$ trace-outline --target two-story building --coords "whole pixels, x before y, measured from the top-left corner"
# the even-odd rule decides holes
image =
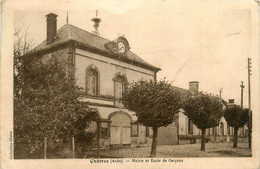
[[[69,72],[75,76],[78,86],[84,89],[80,100],[87,103],[90,107],[97,108],[100,128],[100,146],[119,145],[126,145],[146,143],[149,139],[152,133],[150,128],[135,123],[137,119],[134,112],[125,109],[120,100],[122,93],[125,89],[126,85],[134,81],[156,79],[156,74],[160,69],[146,62],[130,50],[130,44],[127,39],[123,36],[118,37],[113,40],[109,40],[102,37],[95,33],[91,33],[85,30],[76,27],[67,23],[57,30],[57,14],[50,13],[46,16],[47,22],[46,39],[29,53],[30,58],[40,60],[43,62],[54,56],[67,63]],[[92,132],[97,132],[97,122],[92,121],[88,130]],[[93,18],[97,20],[100,18]]]

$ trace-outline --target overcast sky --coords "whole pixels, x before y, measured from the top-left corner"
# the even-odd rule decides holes
[[[95,17],[95,10],[99,11],[98,17],[102,19],[99,30],[101,36],[112,40],[116,39],[119,35],[125,35],[129,42],[132,51],[148,62],[162,69],[158,74],[158,79],[165,77],[175,86],[181,87],[187,89],[189,81],[199,81],[200,85],[200,90],[206,91],[210,93],[219,94],[219,89],[223,89],[222,97],[226,100],[233,98],[237,104],[240,104],[240,83],[244,80],[244,105],[247,105],[247,57],[253,57],[253,70],[252,83],[257,85],[259,76],[256,61],[256,41],[254,35],[257,35],[255,29],[258,23],[255,23],[255,15],[257,10],[257,6],[254,2],[230,1],[226,2],[222,1],[186,1],[182,2],[172,1],[115,1],[111,0],[98,2],[92,1],[74,1],[74,3],[62,1],[53,5],[42,3],[30,3],[22,10],[15,12],[15,27],[28,27],[29,34],[36,44],[41,43],[46,37],[46,20],[45,15],[52,12],[58,15],[58,29],[66,23],[66,11],[69,10],[69,23],[90,32],[94,30],[91,18]],[[256,104],[257,99],[253,104]]]

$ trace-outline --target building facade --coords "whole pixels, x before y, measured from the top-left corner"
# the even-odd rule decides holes
[[[82,95],[80,100],[87,103],[91,107],[97,109],[97,113],[98,121],[92,121],[86,130],[90,132],[95,132],[100,131],[100,143],[101,147],[106,147],[115,145],[119,146],[124,145],[136,145],[146,143],[150,140],[152,132],[150,128],[135,123],[137,119],[134,112],[125,109],[121,101],[122,93],[129,83],[140,80],[156,80],[156,74],[160,69],[148,63],[135,54],[130,49],[130,45],[127,39],[123,36],[118,37],[113,40],[109,40],[95,34],[76,27],[67,23],[57,30],[57,14],[50,13],[46,15],[47,23],[47,39],[27,54],[26,59],[44,63],[52,57],[56,57],[62,62],[67,63],[68,73],[75,77],[77,81],[77,85],[83,89]]]

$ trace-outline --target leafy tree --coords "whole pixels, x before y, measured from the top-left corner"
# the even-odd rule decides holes
[[[248,121],[249,117],[248,116],[248,109],[244,109],[239,106],[235,105],[231,107],[229,107],[227,108],[224,113],[224,117],[227,122],[229,126],[234,127],[234,135],[233,148],[237,148],[237,138],[238,130],[239,128],[244,126]]]
[[[193,124],[195,124],[202,132],[201,147],[201,151],[205,151],[205,129],[210,128],[218,125],[220,120],[223,115],[223,109],[222,111],[223,106],[221,101],[218,97],[205,93],[201,92],[196,95],[189,97],[185,102],[183,107],[184,111],[184,113],[188,118],[192,120]]]
[[[86,126],[86,121],[93,119],[94,109],[90,109],[85,103],[80,101],[79,98],[82,90],[76,85],[76,80],[71,77],[69,78],[66,69],[67,63],[59,62],[56,56],[53,54],[53,58],[44,63],[40,61],[36,61],[29,63],[23,64],[21,88],[21,97],[19,105],[14,113],[14,130],[16,143],[22,142],[29,146],[30,152],[34,153],[40,150],[43,145],[43,138],[46,137],[48,141],[48,148],[53,149],[57,148],[57,144],[60,140],[68,142],[73,135],[77,140],[84,136],[84,130]]]
[[[136,121],[142,125],[152,127],[153,131],[153,138],[151,150],[151,157],[156,157],[157,139],[158,127],[166,126],[172,123],[174,119],[176,113],[178,113],[181,106],[181,102],[180,95],[177,91],[173,89],[171,85],[164,79],[160,81],[151,81],[153,80],[147,81],[135,82],[130,85],[127,90],[123,93],[123,97],[122,99],[124,104],[126,108],[135,112],[138,120]]]

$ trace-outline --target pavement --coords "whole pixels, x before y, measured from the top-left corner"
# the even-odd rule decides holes
[[[205,152],[201,151],[200,150],[200,143],[195,144],[175,145],[158,145],[157,148],[157,156],[155,156],[160,158],[175,157],[207,157],[250,157],[252,156],[252,152],[248,147],[248,143],[242,142],[244,143],[238,143],[238,148],[233,148],[233,144],[231,143],[206,143],[206,148]],[[146,147],[126,148],[115,148],[100,150],[100,157],[107,158],[149,158],[150,156],[151,147],[149,146],[144,146]],[[93,155],[97,153],[98,152],[92,152],[95,153],[91,155]]]

